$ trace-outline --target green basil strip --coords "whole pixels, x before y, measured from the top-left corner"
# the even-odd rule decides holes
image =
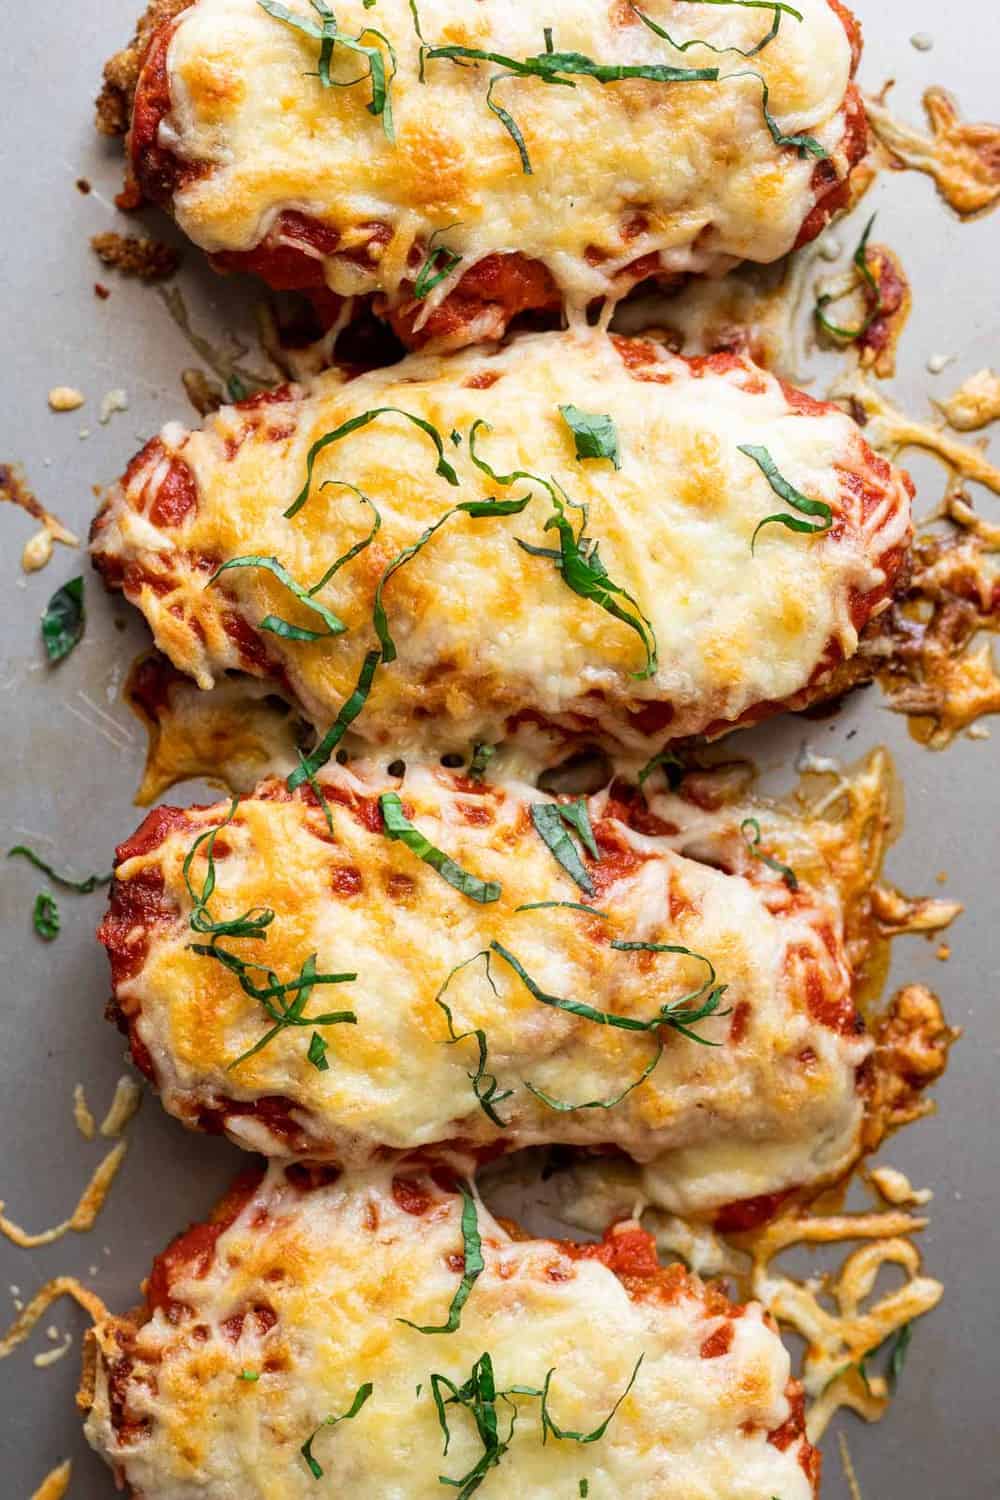
[[[310,597],[314,596],[340,569],[349,563],[370,545],[381,528],[382,521],[380,512],[370,498],[356,486],[345,480],[334,479],[325,481],[320,485],[320,489],[338,486],[349,489],[366,505],[372,510],[374,517],[372,525],[366,536],[356,543],[337,559],[308,591]]]
[[[416,415],[400,408],[388,406],[370,410],[349,419],[333,430],[325,434],[312,445],[307,456],[307,471],[305,483],[289,508],[283,512],[284,518],[292,518],[302,509],[309,497],[314,469],[318,456],[326,448],[368,425],[379,417],[389,413],[404,417],[430,438],[439,457],[435,472],[453,486],[459,486],[459,479],[454,469],[446,459],[441,435],[431,423]]]
[[[675,83],[719,80],[718,68],[688,69],[656,64],[624,65],[606,65],[598,63],[577,52],[555,52],[551,44],[551,30],[545,28],[546,51],[522,60],[482,49],[453,45],[426,48],[420,61],[442,59],[462,64],[466,62],[493,62],[505,70],[492,76],[486,95],[487,106],[512,137],[519,153],[522,170],[527,176],[532,174],[531,161],[523,135],[512,115],[494,100],[493,91],[497,83],[509,77],[536,77],[546,84],[576,88],[573,78],[579,76],[590,77],[604,85],[638,77],[659,83]]]
[[[644,1354],[639,1355],[627,1385],[602,1423],[587,1434],[580,1432],[560,1428],[551,1416],[548,1405],[551,1382],[555,1373],[555,1368],[548,1370],[544,1384],[542,1394],[541,1417],[544,1446],[550,1434],[557,1440],[570,1440],[582,1444],[588,1444],[601,1440],[617,1412],[634,1385],[640,1368],[644,1359]]]
[[[252,908],[236,918],[220,922],[213,920],[208,911],[208,904],[216,888],[216,874],[214,852],[216,840],[220,832],[232,822],[239,805],[239,796],[233,796],[228,812],[222,822],[211,827],[198,836],[188,851],[182,866],[182,874],[187,891],[192,903],[189,925],[194,932],[204,935],[236,937],[262,938],[276,916],[271,908]],[[198,850],[204,843],[206,847],[207,869],[200,893],[194,889],[190,876],[192,865]]]
[[[373,1392],[373,1383],[367,1382],[358,1388],[352,1403],[348,1410],[336,1416],[329,1416],[324,1419],[301,1447],[300,1452],[315,1480],[323,1479],[324,1470],[314,1456],[312,1450],[313,1443],[324,1429],[334,1427],[343,1421],[350,1420],[357,1416]]]
[[[439,1482],[458,1490],[457,1500],[466,1500],[480,1487],[489,1471],[497,1465],[510,1446],[518,1415],[517,1407],[509,1398],[515,1394],[541,1397],[541,1389],[529,1387],[513,1387],[497,1392],[492,1361],[487,1351],[473,1365],[469,1380],[459,1387],[447,1377],[436,1373],[431,1374],[431,1390],[444,1440],[444,1456],[449,1452],[450,1436],[446,1408],[454,1404],[461,1405],[472,1417],[483,1452],[476,1464],[458,1480],[439,1474]],[[505,1436],[500,1436],[497,1402],[502,1399],[511,1409],[510,1423]],[[443,1391],[449,1392],[447,1397],[442,1396]]]
[[[715,970],[708,959],[683,947],[648,943],[612,942],[611,946],[618,951],[645,951],[657,953],[675,953],[698,959],[709,968],[709,976],[700,988],[662,1007],[656,1016],[646,1021],[600,1010],[586,1003],[546,994],[535,982],[512,953],[495,940],[489,945],[514,971],[533,997],[541,1003],[598,1024],[638,1033],[652,1032],[667,1025],[690,1039],[708,1046],[718,1046],[723,1044],[710,1042],[690,1029],[694,1024],[718,1013],[719,1002],[727,987],[715,984]],[[707,990],[711,990],[700,1007],[691,1004],[702,998]]]
[[[417,4],[417,0],[409,0],[409,6],[414,30],[419,42],[418,55],[418,76],[421,84],[425,83],[425,57],[427,46],[422,30]]]
[[[24,857],[37,869],[46,875],[55,883],[61,887],[82,894],[89,894],[101,886],[109,884],[113,878],[113,874],[92,874],[82,879],[77,879],[59,872],[41,858],[37,853],[27,846],[19,844],[8,849],[6,857]]]
[[[41,631],[48,661],[53,665],[71,653],[82,638],[85,624],[84,597],[84,585],[82,576],[67,582],[52,595],[42,616]]]
[[[582,1500],[586,1500],[589,1495],[589,1484],[588,1480],[584,1478],[579,1481],[579,1488],[578,1493]]]
[[[474,1195],[466,1184],[460,1182],[459,1187],[463,1203],[461,1219],[464,1259],[464,1270],[461,1282],[453,1297],[446,1322],[441,1325],[420,1326],[403,1317],[396,1320],[423,1334],[450,1334],[459,1328],[462,1310],[485,1267],[478,1225],[477,1205]]]
[[[912,1338],[913,1328],[912,1322],[908,1322],[899,1330],[892,1348],[889,1362],[888,1379],[891,1391],[895,1390],[904,1367]]]
[[[673,954],[692,958],[705,965],[709,973],[702,984],[678,999],[663,1006],[656,1024],[669,1026],[691,1040],[706,1046],[720,1046],[724,1044],[712,1042],[690,1029],[695,1024],[712,1016],[723,1018],[731,1014],[731,1010],[719,1011],[721,1000],[728,988],[726,984],[718,985],[714,965],[707,957],[684,946],[644,941],[626,941],[612,940],[611,948],[624,952],[646,952],[652,954]]]
[[[826,502],[814,500],[804,495],[782,476],[768,450],[764,447],[753,445],[740,445],[737,450],[753,460],[764,475],[774,493],[804,515],[822,518],[815,524],[783,513],[770,516],[761,521],[754,531],[751,546],[752,553],[761,530],[770,524],[777,523],[795,532],[814,535],[828,532],[833,526],[833,511]]]
[[[261,1372],[248,1369],[244,1369],[238,1373],[237,1378],[242,1381],[249,1383],[255,1383],[259,1381]]]
[[[297,754],[300,766],[305,772],[305,777],[318,801],[330,834],[334,835],[334,826],[331,808],[314,773],[310,771],[304,756],[297,747]]]
[[[482,781],[489,764],[495,755],[497,747],[486,743],[481,743],[474,746],[473,756],[468,769],[468,777],[475,781]]]
[[[774,144],[780,147],[792,147],[796,149],[800,157],[811,157],[815,159],[825,160],[829,158],[829,153],[814,137],[807,135],[790,136],[783,134],[769,108],[770,92],[769,85],[762,75],[752,70],[744,70],[733,73],[722,75],[719,81],[723,82],[744,77],[755,78],[761,84],[763,117]]]
[[[824,308],[848,294],[824,294],[818,297],[814,310],[815,320],[829,336],[839,342],[852,343],[863,337],[882,312],[881,293],[879,284],[868,263],[867,252],[869,240],[877,216],[873,214],[867,224],[852,258],[853,265],[860,274],[863,292],[868,311],[861,325],[855,329],[846,329],[834,323],[826,317]]]
[[[264,1049],[275,1036],[288,1027],[324,1026],[338,1024],[357,1024],[357,1015],[351,1011],[306,1015],[305,1010],[314,988],[318,985],[338,984],[355,980],[356,973],[324,975],[316,973],[316,954],[310,955],[304,962],[297,978],[283,983],[274,972],[263,965],[250,963],[222,948],[214,941],[210,944],[191,944],[191,951],[219,962],[235,976],[246,994],[259,1002],[274,1024],[253,1046],[226,1066],[229,1072]],[[265,986],[257,985],[251,977],[251,969],[264,973],[269,981]],[[284,996],[296,996],[290,1003],[284,1003]]]
[[[741,825],[741,832],[753,857],[780,875],[791,891],[796,891],[800,885],[794,870],[761,850],[762,833],[759,821],[751,817],[744,820]]]
[[[637,778],[639,789],[644,789],[647,781],[658,768],[663,768],[668,788],[673,792],[680,784],[687,769],[681,759],[671,750],[663,750],[652,757],[640,771]]]
[[[607,612],[627,625],[639,635],[646,653],[646,666],[634,675],[641,680],[655,675],[658,664],[656,638],[651,624],[632,595],[610,579],[598,553],[598,542],[585,539],[584,532],[587,521],[587,507],[571,501],[554,479],[547,480],[529,471],[517,470],[505,475],[497,472],[475,449],[479,430],[492,431],[491,423],[477,418],[469,432],[469,455],[474,465],[499,485],[508,486],[519,480],[540,484],[548,493],[555,509],[545,524],[545,530],[556,529],[561,544],[558,550],[539,548],[518,538],[516,544],[529,555],[544,557],[554,562],[564,581],[574,593],[597,604]],[[565,512],[566,505],[583,512],[580,533],[575,536]],[[632,607],[630,612],[616,601],[621,597]]]
[[[307,1060],[317,1071],[324,1072],[329,1070],[329,1062],[327,1058],[327,1042],[319,1032],[313,1031],[307,1053]]]
[[[467,1075],[479,1104],[489,1119],[500,1128],[506,1128],[507,1123],[496,1113],[496,1106],[513,1095],[513,1090],[500,1091],[497,1077],[487,1071],[488,1055],[488,1044],[485,1029],[473,1028],[461,1033],[456,1032],[452,1011],[443,998],[454,976],[481,958],[485,960],[486,977],[494,994],[499,995],[491,974],[489,950],[483,950],[452,968],[435,998],[435,1002],[445,1014],[449,1031],[449,1046],[474,1037],[478,1046],[478,1063],[476,1071]]]
[[[545,523],[545,530],[555,529],[561,545],[557,567],[569,588],[580,597],[595,603],[601,608],[636,632],[642,643],[646,657],[645,668],[631,675],[641,680],[653,677],[658,669],[658,655],[656,638],[651,622],[641,609],[633,595],[610,578],[598,552],[598,542],[585,539],[582,530],[576,535],[565,513],[566,497],[555,495],[555,512]],[[627,609],[616,601],[623,598],[631,608]],[[523,550],[531,552],[531,548],[519,540]]]
[[[351,724],[361,712],[369,695],[377,666],[381,658],[380,650],[371,650],[365,657],[356,686],[321,741],[289,776],[286,784],[293,792],[326,764]]]
[[[581,796],[571,802],[558,804],[562,818],[576,832],[587,851],[595,861],[599,861],[601,857],[591,824],[587,799]]]
[[[630,7],[643,23],[658,36],[667,41],[674,49],[683,53],[698,45],[718,55],[733,53],[748,59],[760,54],[778,36],[783,14],[788,14],[799,22],[803,20],[802,13],[779,0],[686,0],[687,3],[735,6],[742,8],[767,10],[772,12],[772,22],[770,30],[753,48],[747,50],[735,47],[717,47],[705,41],[694,39],[683,43],[675,40],[661,27],[629,0]]]
[[[621,467],[620,448],[615,424],[610,415],[588,414],[572,404],[559,405],[559,411],[574,436],[576,460],[581,461],[587,459],[608,459],[618,471]]]
[[[531,803],[531,819],[536,831],[556,860],[582,890],[589,895],[595,895],[595,887],[576,846],[566,830],[563,805],[554,803]]]
[[[391,80],[395,76],[397,64],[394,50],[383,33],[372,28],[364,28],[356,39],[347,38],[339,32],[334,14],[322,0],[309,0],[313,8],[322,19],[321,26],[296,14],[275,0],[258,0],[258,4],[273,18],[282,21],[321,44],[317,71],[322,87],[351,87],[369,78],[372,86],[372,99],[366,107],[371,114],[380,119],[385,134],[390,143],[395,141],[390,89]],[[333,79],[329,71],[337,44],[349,51],[365,57],[369,70],[355,78],[341,81]],[[376,36],[384,43],[390,55],[392,72],[387,76],[384,57],[378,48],[364,45],[362,38],[366,36]]]
[[[427,60],[445,59],[456,62],[492,62],[505,69],[513,76],[538,78],[545,83],[576,87],[570,80],[574,76],[590,77],[603,84],[633,79],[643,79],[661,83],[717,81],[719,76],[718,68],[689,69],[657,64],[600,64],[578,52],[560,52],[551,50],[519,60],[496,52],[458,45],[446,45],[427,49]]]
[[[427,837],[416,828],[403,813],[401,798],[394,792],[380,794],[379,801],[386,837],[393,841],[400,841],[441,876],[444,880],[466,897],[481,904],[489,904],[499,899],[503,888],[496,882],[486,882],[466,871],[442,851],[433,845]]]
[[[552,900],[525,904],[518,906],[515,910],[514,914],[544,909],[563,908],[577,911],[606,920],[610,920],[610,914],[586,904],[567,901],[556,901]]]
[[[522,512],[533,497],[529,495],[509,500],[495,499],[463,502],[451,508],[421,534],[417,541],[401,551],[382,574],[376,587],[373,611],[373,625],[381,646],[382,659],[387,664],[395,661],[398,653],[388,625],[388,621],[383,602],[384,589],[395,572],[411,560],[453,516],[461,513],[475,519],[514,515]]]
[[[638,1077],[617,1095],[609,1099],[574,1103],[558,1100],[527,1080],[522,1081],[527,1090],[549,1108],[559,1112],[571,1112],[594,1109],[605,1111],[615,1108],[627,1097],[644,1083],[654,1071],[663,1055],[664,1045],[662,1038],[657,1038],[657,1051]]]
[[[57,904],[51,895],[43,892],[36,896],[32,916],[34,929],[38,936],[46,941],[53,941],[60,932],[60,917]]]
[[[348,628],[335,614],[312,597],[312,592],[297,582],[287,571],[277,558],[258,555],[248,555],[227,561],[212,576],[205,587],[210,586],[224,573],[232,569],[259,568],[269,572],[298,599],[303,606],[321,618],[326,626],[325,630],[313,630],[293,625],[279,617],[270,614],[260,622],[260,628],[284,639],[303,641],[313,641],[342,634]]]
[[[442,244],[435,246],[429,244],[427,256],[419,271],[413,286],[413,297],[417,300],[423,300],[456,269],[464,257]]]

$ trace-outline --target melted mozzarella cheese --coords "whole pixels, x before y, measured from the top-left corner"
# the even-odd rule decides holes
[[[223,965],[193,951],[182,865],[197,836],[221,822],[223,807],[195,810],[153,850],[123,859],[116,881],[160,885],[176,918],[124,936],[126,947],[148,936],[148,954],[136,975],[118,982],[116,999],[152,1060],[165,1106],[192,1123],[217,1110],[232,1138],[250,1149],[365,1164],[386,1147],[403,1150],[461,1138],[475,1148],[560,1143],[620,1147],[645,1165],[657,1201],[684,1212],[712,1215],[722,1204],[840,1175],[858,1154],[863,1113],[856,1072],[871,1048],[868,1039],[830,1029],[817,1016],[850,1008],[851,981],[836,900],[804,888],[793,895],[764,865],[733,875],[676,854],[666,838],[640,834],[592,804],[604,858],[592,864],[593,904],[606,918],[562,907],[517,910],[539,902],[586,901],[533,829],[528,808],[545,796],[524,784],[472,789],[445,771],[410,767],[399,789],[414,825],[467,872],[501,884],[500,900],[478,905],[381,830],[376,795],[396,781],[339,768],[326,781],[334,834],[319,807],[274,799],[278,786],[265,782],[222,833],[211,912],[215,921],[267,906],[276,913],[264,943],[222,938],[220,945],[291,980],[313,953],[320,973],[357,973],[353,983],[316,989],[307,1013],[352,1010],[358,1023],[324,1026],[328,1067],[320,1072],[306,1058],[311,1028],[287,1027],[251,1058],[232,1065],[268,1031],[272,1020]],[[512,953],[543,992],[643,1022],[704,984],[709,960],[726,989],[720,1011],[693,1026],[703,1043],[664,1028],[662,1057],[648,1079],[612,1107],[559,1110],[530,1091],[529,1084],[562,1104],[614,1101],[656,1057],[656,1036],[587,1020],[538,1001],[502,957],[478,958],[493,940]],[[493,1106],[503,1128],[491,1121],[473,1090],[479,1028],[489,1053],[482,1070],[507,1097]],[[254,1103],[282,1098],[302,1136],[292,1143]],[[611,940],[680,945],[685,953],[629,953],[611,948]],[[203,842],[189,872],[196,891],[208,873]],[[442,994],[462,1041],[452,1042]]]
[[[126,1340],[127,1366],[115,1383],[115,1400],[133,1424],[120,1436],[114,1425],[110,1380],[119,1356],[118,1323],[97,1330],[100,1358],[87,1438],[146,1500],[310,1500],[320,1491],[299,1450],[325,1419],[347,1411],[363,1383],[372,1393],[357,1415],[317,1434],[312,1448],[327,1494],[355,1492],[385,1500],[439,1494],[439,1475],[462,1477],[485,1452],[466,1409],[446,1409],[451,1437],[446,1457],[431,1390],[433,1373],[461,1386],[484,1351],[492,1357],[498,1390],[524,1385],[538,1392],[551,1369],[550,1412],[561,1428],[588,1434],[607,1416],[641,1356],[635,1383],[599,1440],[585,1444],[543,1435],[538,1396],[520,1394],[496,1403],[503,1439],[517,1410],[509,1446],[477,1491],[486,1500],[567,1500],[586,1477],[591,1495],[680,1500],[810,1500],[800,1436],[782,1447],[767,1440],[790,1416],[788,1355],[757,1303],[738,1310],[707,1297],[695,1278],[680,1276],[672,1293],[628,1289],[603,1264],[573,1259],[549,1240],[513,1241],[481,1204],[477,1207],[485,1264],[453,1333],[424,1335],[399,1321],[441,1325],[460,1280],[463,1248],[458,1197],[423,1181],[426,1212],[407,1212],[393,1195],[391,1166],[302,1193],[273,1165],[248,1205],[218,1240],[208,1266],[174,1284],[171,1295],[188,1310],[168,1315],[159,1310]],[[732,1342],[712,1358],[701,1351],[721,1329]]]
[[[419,0],[419,19],[428,45],[463,45],[522,60],[543,51],[543,28],[550,27],[555,51],[581,53],[598,64],[720,68],[720,81],[665,83],[633,80],[606,85],[576,75],[568,88],[530,78],[508,78],[496,87],[495,103],[515,118],[530,155],[531,175],[523,172],[515,143],[486,103],[486,88],[501,66],[428,59],[419,78],[419,46],[409,0],[380,0],[376,17],[358,0],[341,0],[336,9],[339,32],[352,38],[373,25],[390,41],[398,61],[391,87],[396,139],[392,144],[370,112],[371,81],[324,90],[316,74],[319,44],[268,15],[254,0],[199,0],[183,15],[169,48],[168,65],[173,110],[160,127],[160,142],[185,160],[212,168],[176,192],[173,212],[189,236],[209,251],[250,250],[264,238],[284,209],[304,213],[337,231],[344,250],[368,241],[373,223],[390,225],[393,237],[374,269],[336,255],[324,261],[329,286],[346,295],[381,289],[397,293],[402,277],[415,275],[408,253],[437,233],[462,262],[426,303],[431,308],[481,257],[514,249],[546,264],[572,304],[615,294],[614,274],[639,257],[656,254],[664,272],[723,271],[737,258],[771,261],[790,251],[812,204],[815,158],[775,144],[765,122],[760,78],[770,88],[770,109],[784,134],[812,133],[838,165],[852,53],[842,22],[826,0],[801,0],[801,21],[783,15],[779,37],[750,61],[738,56],[763,40],[771,12],[646,0],[643,9],[681,44],[696,38],[708,44],[682,51],[653,34],[621,0],[485,0],[456,9],[448,0]],[[364,59],[341,48],[332,76],[343,81],[365,72]],[[317,22],[305,0],[290,0],[293,13]]]
[[[386,585],[384,603],[400,655],[380,671],[355,731],[398,752],[430,740],[439,751],[503,738],[513,717],[525,713],[641,751],[811,691],[837,659],[857,649],[852,603],[886,586],[880,560],[909,541],[909,496],[899,471],[878,473],[855,424],[835,408],[800,410],[776,379],[748,363],[694,366],[645,341],[631,344],[595,334],[526,336],[493,355],[419,356],[344,384],[336,374],[320,377],[302,394],[252,410],[224,408],[199,432],[170,424],[109,497],[94,546],[98,561],[117,572],[171,660],[207,688],[227,669],[271,670],[324,730],[354,688],[365,652],[375,644],[371,621],[376,583],[388,564],[457,502],[532,494],[523,514],[483,519],[454,515]],[[468,433],[481,418],[477,449],[501,475],[519,469],[560,482],[573,504],[588,506],[587,529],[612,580],[633,595],[655,630],[660,665],[647,681],[639,637],[594,602],[571,591],[552,559],[526,553],[517,542],[552,548],[552,502],[539,481],[497,486],[470,461]],[[213,566],[243,555],[273,555],[305,586],[368,531],[372,516],[346,484],[358,486],[382,512],[375,544],[336,574],[317,596],[347,624],[347,633],[306,643],[259,633],[264,664],[242,652],[229,617],[235,609],[254,631],[269,614],[323,629],[268,572],[244,568],[208,585]],[[741,445],[765,446],[787,481],[834,511],[833,531],[809,538],[772,523],[750,547],[757,524],[786,508]],[[456,488],[435,472],[436,457],[427,435],[398,414],[380,417],[328,446],[317,457],[310,499],[291,520],[282,515],[304,484],[310,446],[351,418],[389,405],[434,423],[461,482]],[[577,461],[562,404],[613,418],[622,455],[619,473],[608,460]],[[168,458],[188,466],[199,500],[177,525],[152,523],[149,511],[169,472]]]

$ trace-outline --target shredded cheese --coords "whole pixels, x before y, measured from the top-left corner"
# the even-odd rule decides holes
[[[109,1151],[95,1170],[70,1218],[51,1228],[37,1233],[28,1232],[1,1214],[4,1204],[0,1201],[0,1232],[14,1244],[21,1248],[33,1248],[54,1243],[70,1231],[85,1232],[91,1229],[101,1209],[126,1152],[127,1144],[123,1141]]]
[[[73,1106],[74,1122],[81,1135],[87,1140],[92,1140],[96,1132],[96,1123],[87,1101],[83,1083],[79,1082],[74,1086],[73,1099]]]
[[[0,1360],[5,1359],[28,1338],[36,1325],[54,1303],[64,1296],[70,1296],[97,1323],[109,1317],[107,1308],[98,1296],[80,1283],[74,1276],[59,1276],[44,1284],[19,1314],[11,1326],[0,1340]]]
[[[68,1491],[72,1472],[72,1466],[71,1461],[67,1460],[51,1471],[43,1480],[41,1484],[33,1493],[30,1500],[63,1500]]]
[[[118,1080],[112,1102],[106,1115],[100,1126],[100,1135],[106,1138],[118,1138],[141,1106],[142,1090],[134,1078],[124,1075]]]
[[[923,101],[931,131],[930,137],[894,117],[884,103],[884,96],[864,100],[869,119],[879,140],[896,162],[931,176],[948,204],[964,217],[992,209],[1000,199],[1000,126],[989,124],[967,124],[960,119],[954,98],[941,87],[932,87],[925,92]]]

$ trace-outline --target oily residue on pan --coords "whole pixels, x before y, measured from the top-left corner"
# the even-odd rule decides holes
[[[877,97],[864,100],[869,120],[891,168],[920,170],[933,178],[944,200],[964,218],[992,210],[1000,199],[1000,125],[963,122],[954,97],[942,87],[931,87],[922,98],[930,130],[930,136],[895,118],[885,104],[890,85]]]
[[[40,529],[36,531],[25,545],[22,556],[22,567],[25,572],[34,572],[45,566],[51,557],[54,541],[73,547],[79,546],[79,538],[43,507],[32,490],[20,464],[0,462],[0,502],[6,501],[19,507],[40,524]]]

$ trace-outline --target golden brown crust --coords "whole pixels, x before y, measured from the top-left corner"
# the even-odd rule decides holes
[[[960,1031],[947,1025],[938,998],[922,984],[905,986],[894,998],[888,1012],[875,1027],[876,1046],[872,1072],[873,1081],[866,1130],[866,1149],[873,1150],[887,1134],[929,1113],[934,1106],[923,1094],[945,1071],[950,1047],[960,1037]]]
[[[189,6],[191,0],[150,0],[149,6],[139,21],[133,38],[128,46],[111,57],[105,65],[103,72],[104,83],[96,102],[96,127],[100,133],[110,136],[123,136],[127,134],[135,88],[147,48],[156,30]]]

